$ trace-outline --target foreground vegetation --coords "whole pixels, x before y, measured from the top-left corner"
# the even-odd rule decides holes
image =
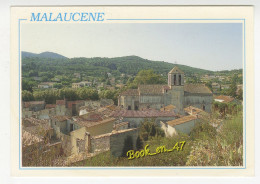
[[[151,127],[144,130],[146,125],[141,127],[143,134],[144,135],[148,134],[148,139],[145,141],[141,135],[143,141],[143,147],[148,144],[151,152],[155,152],[157,147],[164,145],[167,149],[175,146],[176,142],[186,141],[182,151],[166,152],[151,156],[146,156],[137,158],[130,160],[126,157],[118,157],[118,158],[111,156],[109,151],[80,162],[74,164],[71,166],[243,166],[243,125],[242,112],[229,119],[225,120],[223,124],[217,129],[207,122],[203,121],[197,124],[189,135],[179,133],[179,135],[172,137],[164,137],[164,135],[155,130],[151,133],[153,128]]]

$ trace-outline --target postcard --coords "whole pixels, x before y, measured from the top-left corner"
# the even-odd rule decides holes
[[[54,7],[11,7],[11,140],[12,176],[172,176],[254,176],[254,143],[253,26],[253,7],[248,6],[90,6]]]

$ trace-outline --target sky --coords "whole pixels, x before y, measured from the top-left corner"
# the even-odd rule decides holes
[[[135,55],[146,59],[181,64],[214,71],[222,70],[241,69],[243,60],[243,32],[241,23],[132,23],[122,24],[117,23],[111,24],[108,23],[96,24],[28,24],[24,23],[21,27],[21,50],[35,53],[39,53],[47,51],[54,52],[70,58],[77,57],[117,57]]]

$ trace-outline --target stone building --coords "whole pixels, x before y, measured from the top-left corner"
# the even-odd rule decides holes
[[[213,98],[213,95],[209,88],[204,85],[206,84],[184,84],[184,73],[178,67],[174,67],[168,74],[168,85],[139,85],[137,89],[129,89],[121,93],[118,99],[118,104],[125,109],[131,110],[155,109],[159,110],[164,107],[170,105],[174,105],[176,108],[176,112],[182,114],[184,113],[183,109],[188,106],[193,106],[204,110],[210,113],[211,109],[211,106]]]

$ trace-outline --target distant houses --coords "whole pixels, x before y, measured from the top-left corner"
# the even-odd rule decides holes
[[[53,88],[54,84],[56,84],[56,82],[43,82],[39,84],[38,83],[38,88],[44,89]]]
[[[92,86],[92,82],[86,81],[82,81],[78,83],[72,83],[72,88],[76,89],[79,88],[87,86],[88,87]]]

